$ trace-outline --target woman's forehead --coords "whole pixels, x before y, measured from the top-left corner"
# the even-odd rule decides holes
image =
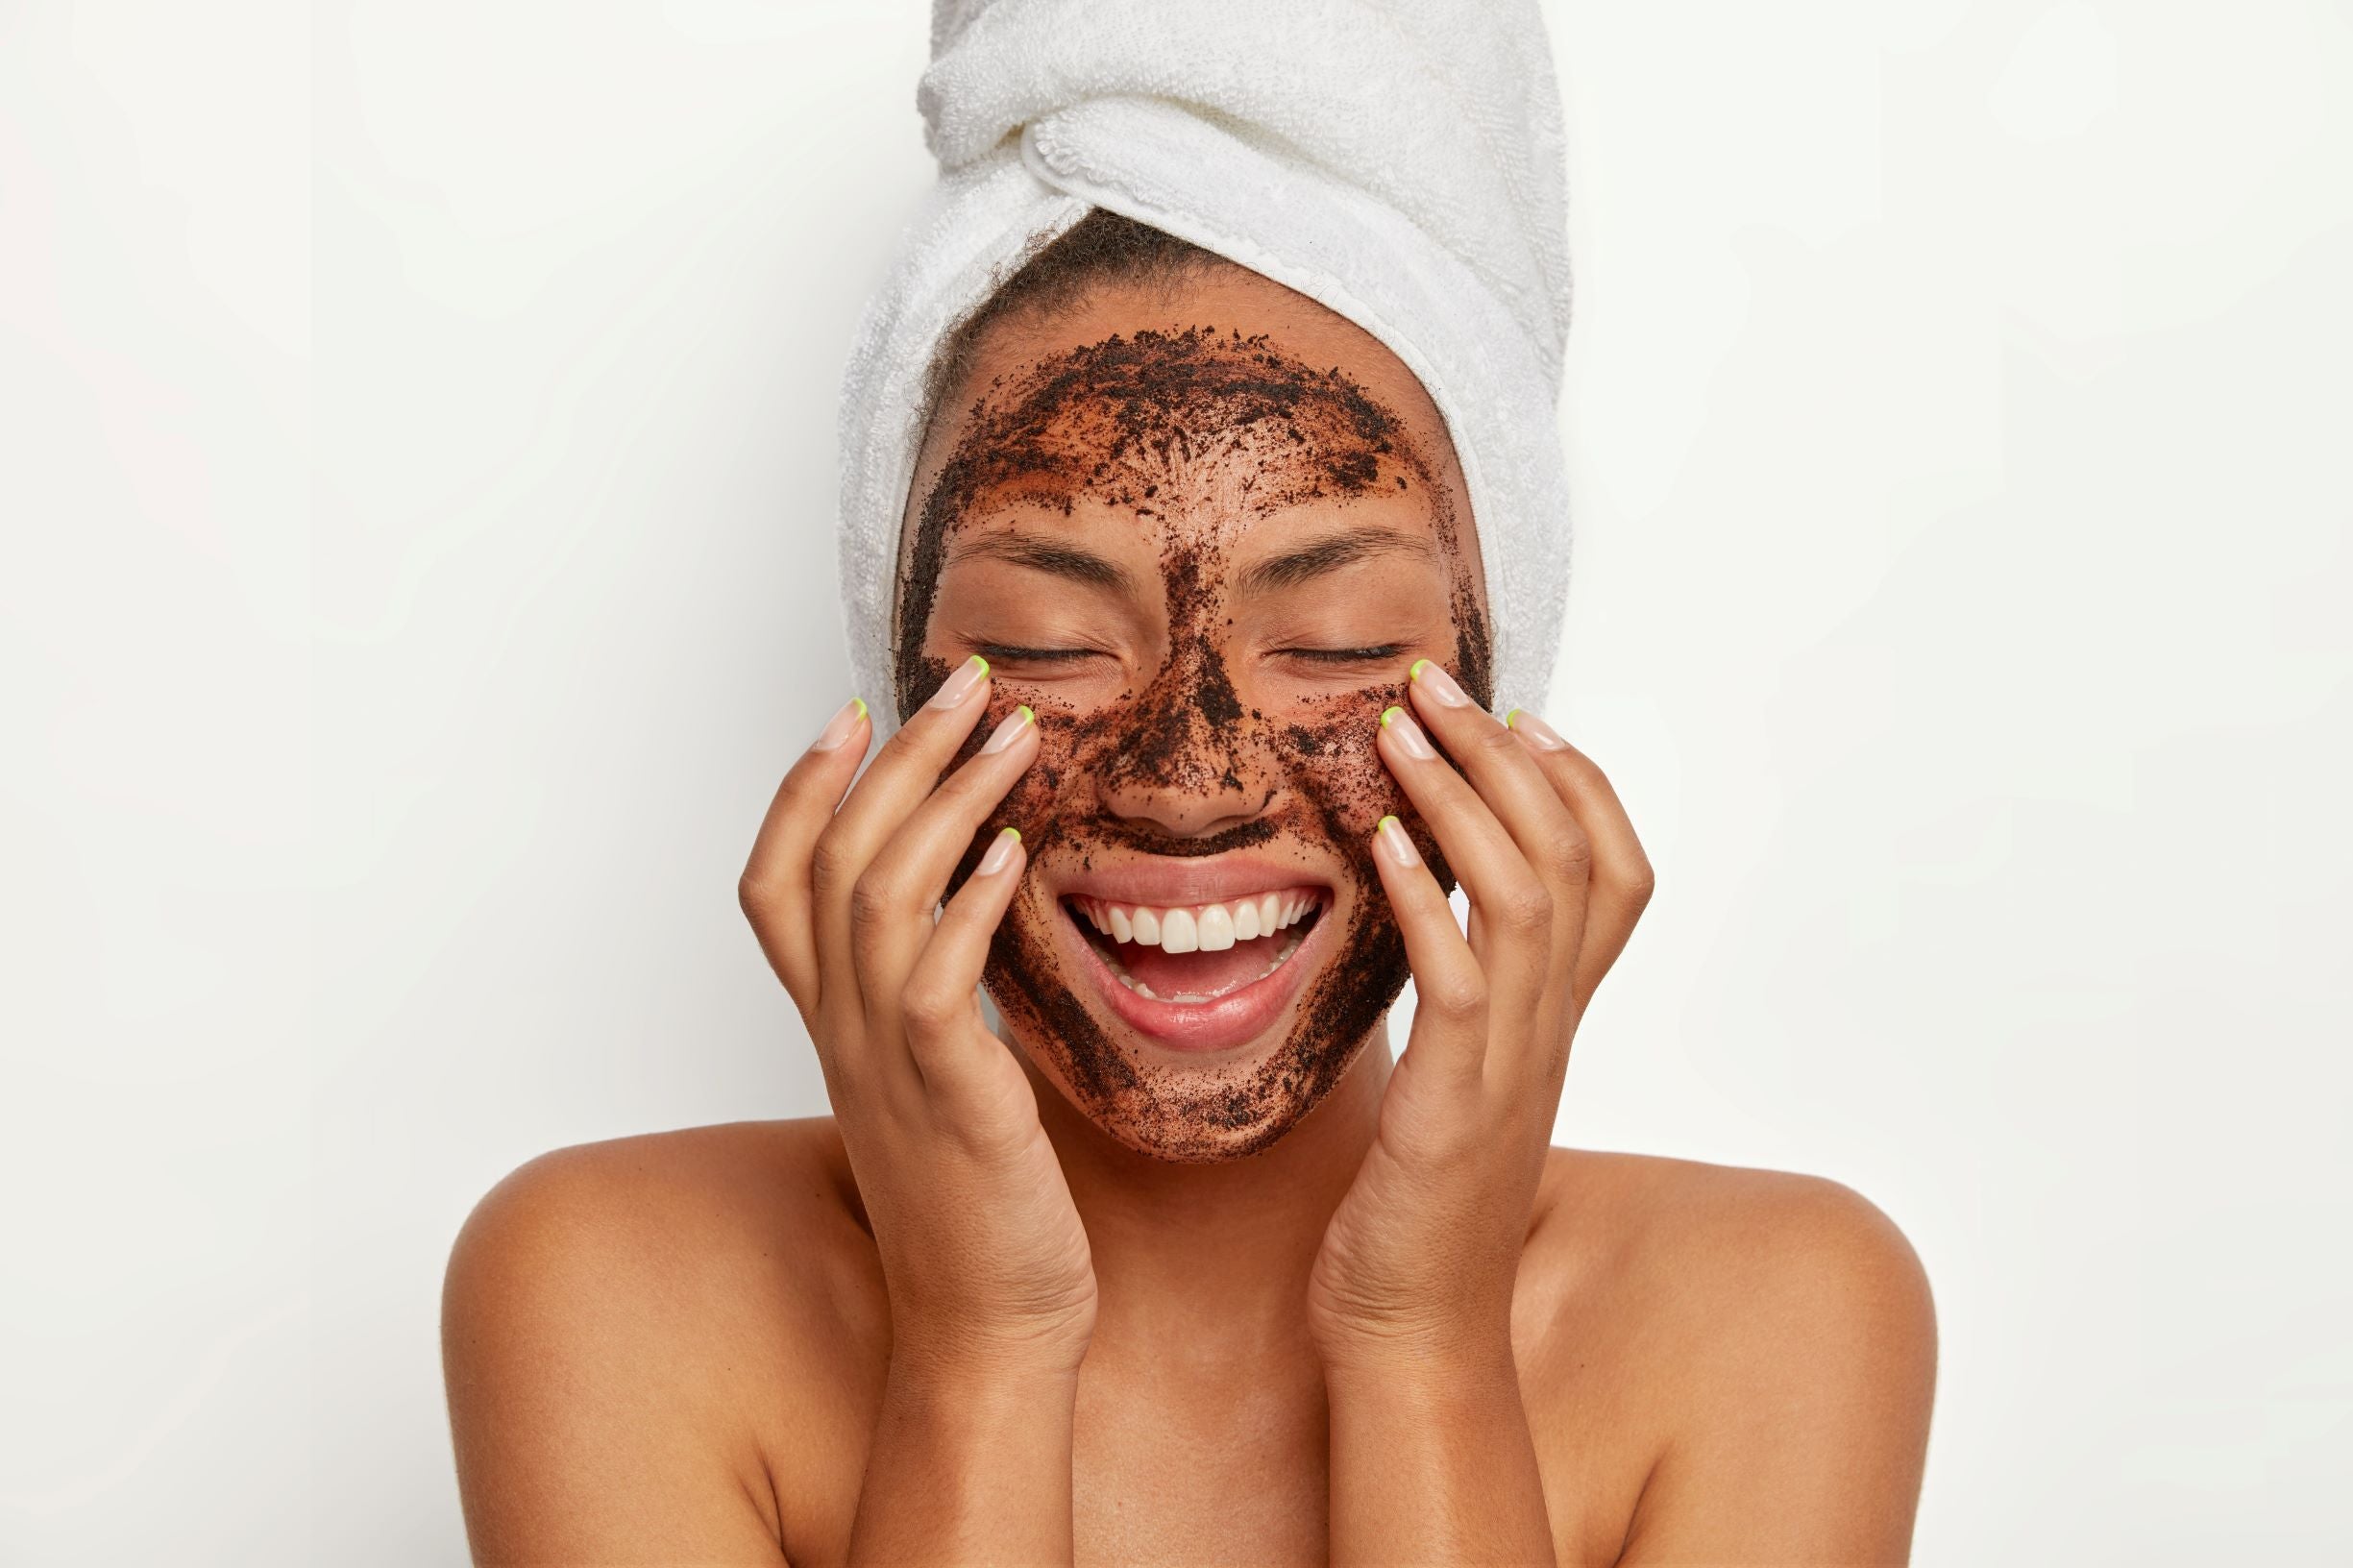
[[[1037,566],[1050,556],[1066,577],[1090,558],[1087,580],[1144,590],[1154,563],[1215,596],[1284,580],[1269,562],[1321,560],[1325,571],[1384,556],[1417,557],[1440,583],[1462,567],[1450,502],[1420,442],[1400,418],[1337,366],[1317,370],[1274,347],[1268,335],[1195,327],[1170,332],[1146,328],[1043,357],[995,380],[975,402],[958,449],[938,474],[919,525],[944,577],[965,561],[997,559]]]
[[[1104,492],[1146,511],[1164,496],[1217,492],[1238,474],[1270,505],[1359,493],[1374,485],[1408,488],[1409,473],[1429,478],[1429,461],[1401,419],[1336,366],[1320,371],[1275,347],[1268,336],[1197,326],[1175,331],[1141,329],[1047,355],[992,380],[973,402],[950,465],[955,482],[975,485],[1027,482]]]
[[[997,492],[1127,488],[1139,505],[1164,499],[1141,491],[1158,485],[1229,500],[1236,483],[1251,484],[1262,507],[1429,486],[1444,511],[1468,523],[1459,469],[1437,409],[1411,372],[1371,334],[1293,291],[1239,268],[1218,266],[1175,288],[1106,288],[1050,316],[1017,319],[986,332],[960,385],[950,388],[931,429],[909,500],[909,527],[952,522],[926,502],[987,502]]]

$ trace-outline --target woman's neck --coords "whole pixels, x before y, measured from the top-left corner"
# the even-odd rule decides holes
[[[1142,1155],[1115,1140],[1033,1072],[1044,1129],[1054,1145],[1088,1234],[1100,1295],[1097,1348],[1127,1344],[1216,1343],[1225,1351],[1246,1350],[1251,1342],[1292,1344],[1304,1330],[1305,1290],[1328,1221],[1353,1181],[1377,1131],[1381,1100],[1392,1066],[1385,1016],[1352,1066],[1320,1103],[1270,1147],[1243,1159],[1203,1164],[1173,1163]]]

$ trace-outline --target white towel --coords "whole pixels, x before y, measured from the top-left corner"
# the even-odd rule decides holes
[[[1316,300],[1372,333],[1417,375],[1445,419],[1466,478],[1490,600],[1498,702],[1540,708],[1565,612],[1569,553],[1566,485],[1556,414],[1569,306],[1563,131],[1546,36],[1533,0],[935,0],[931,62],[917,95],[942,176],[864,315],[845,379],[841,408],[842,510],[839,565],[853,672],[882,731],[892,727],[892,627],[900,525],[923,429],[925,375],[941,342],[1036,236],[1058,233],[1099,206],[1204,247]]]

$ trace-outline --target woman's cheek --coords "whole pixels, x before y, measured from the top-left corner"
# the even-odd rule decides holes
[[[1017,778],[980,824],[951,876],[945,894],[952,898],[968,880],[983,852],[1005,827],[1017,828],[1032,858],[1052,840],[1065,814],[1056,805],[1060,784],[1069,772],[1056,755],[1068,753],[1067,726],[1038,707],[1038,694],[999,683],[992,689],[989,705],[939,777],[943,783],[970,762],[1003,720],[1023,705],[1030,706],[1041,736],[1041,754]]]
[[[1024,702],[1031,707],[1040,737],[1039,754],[1009,789],[987,827],[989,835],[1009,824],[1021,830],[1033,854],[1061,834],[1062,825],[1082,819],[1087,803],[1080,798],[1105,736],[1117,733],[1116,714],[1097,709],[1083,710],[1042,690],[1009,687],[997,697],[1007,712]]]
[[[1384,815],[1404,815],[1411,809],[1398,784],[1370,745],[1358,745],[1337,755],[1304,760],[1292,768],[1295,788],[1318,810],[1328,833],[1339,838],[1369,837]]]
[[[1382,711],[1404,699],[1406,688],[1400,683],[1367,688],[1317,704],[1306,721],[1284,727],[1275,743],[1299,792],[1316,806],[1330,834],[1348,837],[1369,836],[1385,814],[1405,817],[1410,808],[1397,781],[1376,748]]]
[[[1408,701],[1407,686],[1401,683],[1361,690],[1323,708],[1313,723],[1288,726],[1283,747],[1295,791],[1317,812],[1325,834],[1334,841],[1367,883],[1378,878],[1370,857],[1371,836],[1383,816],[1397,816],[1442,888],[1453,891],[1456,879],[1434,835],[1379,751],[1380,714],[1388,707]]]

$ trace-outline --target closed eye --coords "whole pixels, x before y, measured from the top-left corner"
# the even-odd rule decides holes
[[[1101,649],[1084,648],[1032,648],[988,643],[973,644],[976,650],[993,663],[1066,663],[1103,654]]]
[[[1305,648],[1287,648],[1276,649],[1278,653],[1313,661],[1338,664],[1385,662],[1392,660],[1404,651],[1405,644],[1389,644],[1368,647],[1341,649]]]

